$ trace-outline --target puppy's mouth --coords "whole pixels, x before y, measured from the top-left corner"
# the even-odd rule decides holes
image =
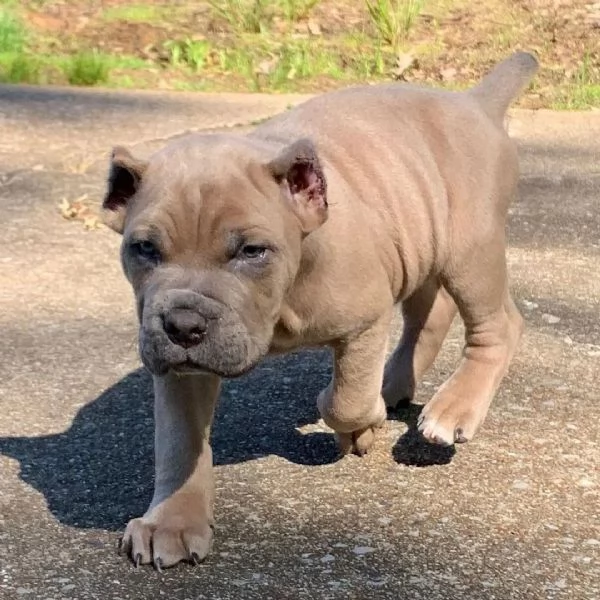
[[[224,378],[233,378],[241,376],[251,370],[268,352],[272,335],[269,329],[254,325],[250,330],[239,314],[229,308],[217,304],[202,297],[204,303],[199,308],[190,301],[187,306],[180,298],[177,304],[166,308],[157,302],[154,307],[146,305],[139,334],[139,344],[142,361],[151,373],[161,376],[171,372],[182,374],[214,374]]]
[[[205,375],[210,374],[219,376],[219,377],[231,379],[243,376],[250,371],[256,366],[256,362],[240,368],[224,370],[209,368],[203,365],[199,365],[192,360],[188,359],[186,361],[174,365],[167,369],[164,374],[170,371],[178,375]]]
[[[144,365],[153,374],[157,376],[164,376],[170,372],[180,375],[201,375],[212,374],[224,378],[237,378],[251,371],[268,352],[268,347],[249,339],[246,344],[240,346],[232,344],[218,344],[201,347],[185,348],[172,344],[162,335],[141,335],[140,354]]]

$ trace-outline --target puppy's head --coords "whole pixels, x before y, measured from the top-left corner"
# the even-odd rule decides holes
[[[107,191],[103,205],[106,223],[123,236],[121,256],[124,271],[135,292],[140,326],[140,352],[144,364],[154,373],[197,371],[211,372],[227,377],[241,375],[255,365],[268,351],[285,296],[298,274],[304,237],[322,224],[327,218],[326,182],[314,148],[309,140],[301,140],[287,147],[276,146],[248,138],[228,136],[191,136],[167,147],[147,161],[137,160],[124,148],[114,148]]]

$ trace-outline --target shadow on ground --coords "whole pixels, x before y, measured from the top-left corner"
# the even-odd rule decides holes
[[[131,373],[80,410],[69,429],[63,433],[39,437],[0,438],[0,452],[20,461],[22,480],[42,493],[52,514],[62,523],[79,528],[121,529],[128,520],[143,513],[151,497],[153,474],[153,427],[151,378],[143,368]],[[297,428],[318,421],[315,397],[329,380],[331,369],[328,353],[322,351],[297,354],[268,361],[244,378],[226,383],[212,434],[215,465],[228,465],[275,454],[294,463],[315,466],[329,464],[338,459],[334,437],[326,432],[301,433]],[[414,428],[420,407],[411,405],[401,409],[392,417],[406,422],[410,427],[395,444],[393,455],[398,463],[423,466],[449,463],[454,453],[454,448],[440,448],[426,444]]]

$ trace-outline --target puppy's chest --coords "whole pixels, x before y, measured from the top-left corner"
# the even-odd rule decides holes
[[[309,315],[305,315],[291,307],[287,306],[282,309],[279,320],[276,324],[274,329],[270,352],[274,354],[286,352],[302,347],[323,345],[331,342],[336,337],[337,329],[334,333],[333,328],[327,326],[318,319],[310,318]]]
[[[292,350],[307,343],[305,340],[306,336],[306,324],[304,319],[294,310],[288,306],[284,306],[281,312],[280,317],[274,328],[273,336],[271,344],[271,353],[278,353]]]

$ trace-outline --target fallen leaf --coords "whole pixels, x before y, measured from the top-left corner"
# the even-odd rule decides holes
[[[307,25],[309,33],[314,36],[320,36],[322,33],[321,28],[318,22],[313,20],[309,20]]]
[[[61,216],[67,220],[77,221],[82,222],[85,230],[99,229],[105,227],[100,216],[86,201],[89,198],[87,193],[74,200],[70,201],[64,197],[58,205]]]
[[[450,82],[454,80],[456,76],[457,72],[457,69],[452,67],[448,67],[450,68],[442,69],[440,73],[442,80],[446,82]]]
[[[413,55],[408,53],[404,53],[399,55],[396,61],[396,65],[394,69],[392,69],[392,75],[397,79],[403,78],[401,77],[414,66],[417,64]]]

